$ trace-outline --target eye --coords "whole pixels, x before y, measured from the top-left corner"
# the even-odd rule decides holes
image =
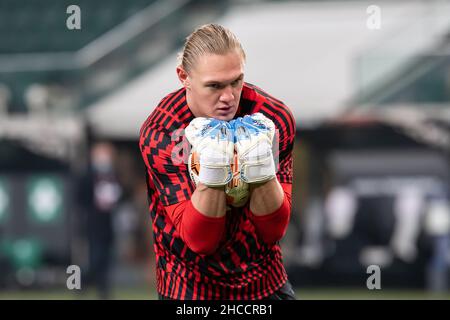
[[[231,83],[232,86],[235,87],[239,85],[242,79],[238,79],[234,81]]]
[[[208,84],[207,87],[214,89],[219,89],[222,87],[218,84],[212,83],[214,84]]]

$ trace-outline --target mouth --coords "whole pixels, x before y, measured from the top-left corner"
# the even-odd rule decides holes
[[[233,108],[233,106],[224,106],[217,109],[219,112],[228,112],[232,110]]]
[[[224,119],[229,117],[233,114],[234,108],[231,106],[226,106],[228,107],[223,107],[216,109],[216,113],[218,117],[223,118],[225,118]]]
[[[231,106],[227,106],[225,107],[221,107],[216,109],[216,116],[218,119],[227,121],[231,119],[233,117],[234,113],[234,108]]]

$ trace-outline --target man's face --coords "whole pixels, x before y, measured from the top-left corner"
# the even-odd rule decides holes
[[[244,63],[241,54],[235,50],[224,55],[208,54],[199,57],[193,69],[183,78],[183,70],[177,70],[180,78],[186,88],[188,104],[195,117],[210,117],[227,121],[232,119],[235,115],[237,111],[243,86],[244,68]]]

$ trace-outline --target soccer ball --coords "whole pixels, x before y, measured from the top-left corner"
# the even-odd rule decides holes
[[[249,197],[249,185],[245,182],[240,179],[239,165],[236,151],[235,150],[233,162],[231,166],[233,177],[229,183],[225,186],[226,200],[228,205],[235,207],[240,207],[244,206],[247,202]],[[198,180],[200,169],[199,155],[195,152],[191,152],[189,156],[188,165],[189,173],[196,186],[199,180]]]

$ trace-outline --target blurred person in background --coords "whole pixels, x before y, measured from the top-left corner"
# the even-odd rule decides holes
[[[82,178],[79,188],[79,200],[84,210],[87,236],[89,247],[89,257],[87,281],[89,285],[95,286],[100,299],[109,299],[111,295],[110,280],[110,276],[112,265],[114,237],[113,230],[113,214],[118,205],[122,191],[117,179],[114,167],[114,160],[115,150],[112,144],[104,142],[97,142],[92,145],[90,152],[90,162],[89,167],[86,173]]]
[[[283,264],[279,240],[284,236],[290,218],[292,181],[292,153],[295,134],[295,121],[288,107],[256,86],[244,82],[245,53],[236,36],[229,30],[219,25],[209,24],[198,28],[187,38],[176,73],[184,87],[164,97],[142,126],[140,134],[140,148],[146,168],[149,208],[152,217],[157,269],[157,289],[160,299],[186,300],[215,299],[259,299],[294,300],[295,296]],[[221,168],[218,160],[225,151],[228,160],[233,158],[234,146],[240,163],[240,178],[248,183],[249,191],[241,204],[227,202],[226,188],[228,180],[220,178],[223,169],[229,172],[231,162],[224,162]],[[199,153],[201,167],[197,182],[191,174],[187,164],[176,156],[185,146],[173,137],[181,137],[184,129],[192,148]],[[272,150],[275,131],[279,131],[279,171],[274,161]],[[250,154],[263,163],[254,164],[246,157]],[[255,143],[252,147],[242,152],[246,143]],[[215,159],[204,162],[208,155]]]
[[[428,290],[433,292],[440,293],[448,291],[449,276],[448,276],[450,261],[450,206],[447,193],[438,194],[431,196],[426,207],[425,224],[425,229],[429,238],[429,257],[426,268],[426,285]]]

